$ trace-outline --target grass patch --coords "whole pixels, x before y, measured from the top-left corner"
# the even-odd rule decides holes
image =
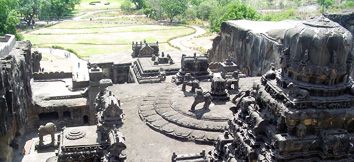
[[[57,35],[51,34],[53,35],[39,35],[25,34],[25,39],[30,40],[34,44],[77,44],[98,45],[122,45],[131,44],[132,41],[138,41],[146,39],[150,39],[154,38],[154,40],[158,40],[160,42],[166,42],[170,40],[177,37],[188,35],[194,32],[194,30],[189,28],[181,28],[183,29],[176,28],[178,29],[162,30],[151,30],[148,32],[144,31],[122,32],[118,32],[106,34],[95,33],[83,34],[75,34]]]
[[[57,35],[78,34],[94,34],[113,33],[134,32],[146,32],[160,30],[158,31],[170,30],[174,30],[185,29],[185,27],[183,26],[171,26],[151,25],[121,25],[119,26],[110,26],[98,28],[80,28],[74,29],[76,28],[70,29],[64,28],[60,29],[55,26],[48,28],[43,28],[39,30],[34,31],[29,34],[33,35]]]
[[[144,25],[123,25],[117,26],[101,25],[106,27],[102,28],[85,28],[86,26],[82,26],[78,29],[57,28],[64,24],[58,24],[51,27],[38,30],[24,34],[25,39],[31,41],[35,45],[41,47],[50,47],[54,45],[61,47],[67,50],[73,50],[80,58],[86,58],[92,55],[126,53],[130,54],[131,50],[131,42],[146,40],[149,42],[154,42],[159,41],[161,45],[164,44],[164,47],[171,49],[167,43],[169,40],[194,33],[195,31],[193,28],[181,26]],[[76,22],[75,27],[79,27],[80,22]],[[62,22],[68,24],[75,25],[71,22]]]
[[[279,12],[275,12],[267,13],[261,16],[261,19],[267,21],[279,21],[289,19],[297,19],[296,15],[297,15],[295,10],[293,9],[289,9],[284,11]]]

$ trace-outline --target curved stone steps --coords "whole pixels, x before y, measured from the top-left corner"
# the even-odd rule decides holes
[[[226,122],[215,122],[203,120],[199,120],[182,114],[178,112],[171,108],[172,103],[167,91],[166,92],[158,97],[154,96],[146,96],[143,101],[139,106],[138,112],[141,119],[151,128],[165,135],[179,140],[186,141],[193,141],[197,143],[213,144],[224,129],[227,124]]]
[[[176,111],[170,107],[164,107],[168,105],[162,105],[162,106],[157,103],[156,103],[155,107],[155,111],[166,120],[167,120],[175,124],[180,126],[194,129],[207,131],[222,132],[226,129],[227,129],[227,122],[216,122],[205,120],[200,120],[187,116]]]

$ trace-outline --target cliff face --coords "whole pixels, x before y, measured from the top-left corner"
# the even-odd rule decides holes
[[[212,50],[209,50],[209,62],[221,62],[225,60],[229,57],[238,64],[243,73],[249,76],[259,76],[269,70],[272,63],[279,67],[281,47],[282,40],[284,36],[285,31],[299,23],[294,21],[270,22],[266,22],[242,20],[235,21],[227,21],[222,24],[219,36],[214,39]]]
[[[350,13],[336,14],[329,14],[324,16],[330,19],[335,22],[336,22],[351,32],[354,37],[354,12]],[[351,74],[352,78],[354,78],[354,71],[352,71]],[[354,38],[352,42],[353,44],[354,47]],[[352,51],[352,55],[354,55],[354,51]]]
[[[11,161],[12,152],[13,148],[18,147],[14,138],[24,132],[24,128],[26,127],[27,117],[27,110],[31,103],[32,94],[30,86],[30,82],[32,77],[32,66],[31,42],[17,42],[13,39],[14,40],[7,40],[7,43],[1,42],[0,47],[1,48],[5,47],[4,44],[13,44],[12,48],[7,49],[1,51],[0,66],[0,113],[0,161]]]
[[[331,14],[325,15],[325,16],[333,21],[338,23],[351,32],[354,37],[354,12],[351,13],[335,14]]]

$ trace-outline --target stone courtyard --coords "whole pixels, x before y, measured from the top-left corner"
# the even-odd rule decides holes
[[[220,162],[326,161],[354,161],[354,90],[353,71],[354,45],[353,30],[354,14],[347,15],[325,15],[302,21],[287,21],[273,22],[242,20],[227,21],[222,23],[220,33],[213,39],[212,46],[205,54],[189,43],[203,36],[207,31],[197,26],[181,27],[181,31],[195,29],[194,33],[174,38],[166,42],[135,40],[131,43],[131,53],[124,51],[124,55],[110,53],[84,58],[67,49],[55,49],[51,46],[36,49],[29,41],[17,41],[14,35],[0,35],[0,162],[121,162],[125,161],[158,162]],[[87,13],[67,21],[77,21],[93,13]],[[166,45],[175,47],[166,49]],[[86,43],[85,48],[91,48]]]

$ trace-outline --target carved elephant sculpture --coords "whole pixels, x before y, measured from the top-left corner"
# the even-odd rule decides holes
[[[51,144],[53,145],[55,141],[55,136],[54,138],[55,133],[57,130],[57,129],[55,124],[51,122],[50,122],[45,125],[41,125],[38,130],[39,141],[39,145],[41,146],[44,145],[43,141],[43,137],[46,135],[50,134],[51,136]]]

